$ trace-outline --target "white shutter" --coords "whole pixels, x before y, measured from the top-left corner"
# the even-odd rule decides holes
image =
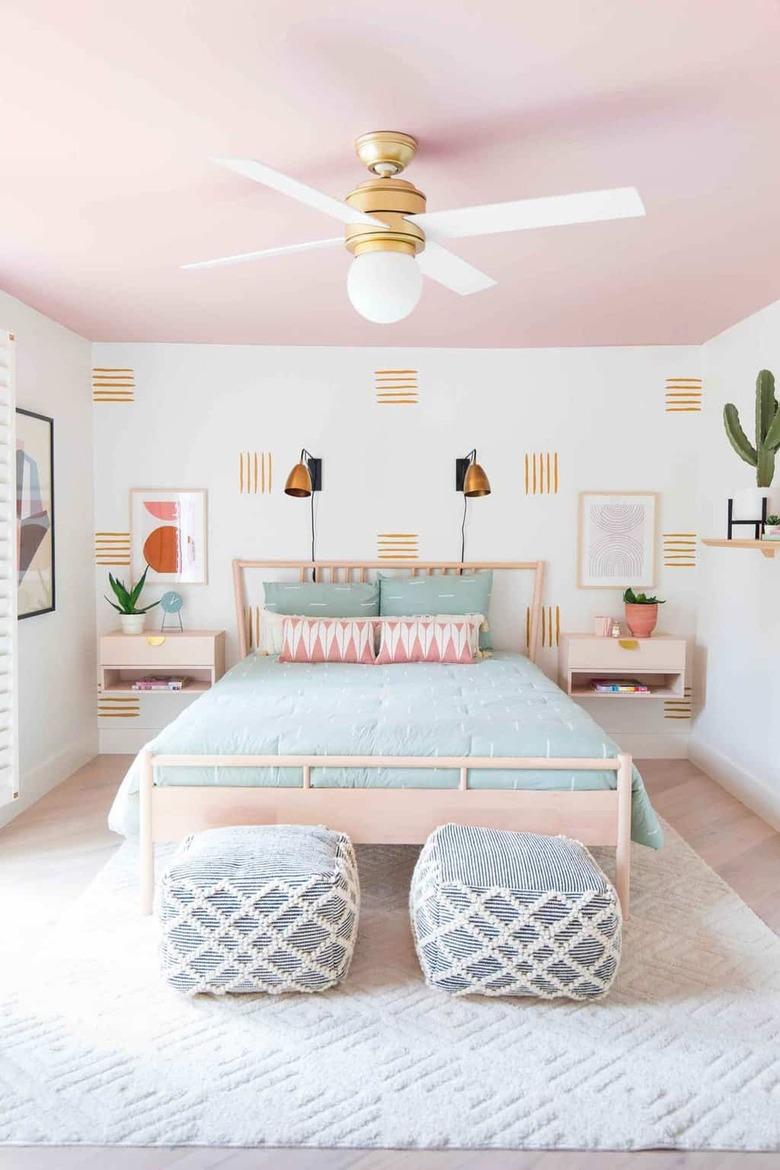
[[[14,335],[0,330],[0,806],[19,796],[18,776],[17,721],[17,582],[16,487],[14,349]]]

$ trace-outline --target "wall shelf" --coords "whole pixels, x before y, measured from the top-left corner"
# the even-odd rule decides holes
[[[712,547],[739,548],[757,549],[767,558],[773,558],[780,549],[780,541],[770,541],[743,539],[722,539],[709,538],[701,540],[703,544]]]

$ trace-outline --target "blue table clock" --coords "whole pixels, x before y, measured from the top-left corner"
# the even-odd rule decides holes
[[[165,630],[168,619],[175,616],[178,620],[179,630],[183,632],[183,625],[181,615],[181,611],[183,604],[183,600],[180,594],[174,591],[168,591],[160,598],[160,606],[163,614],[161,630]]]

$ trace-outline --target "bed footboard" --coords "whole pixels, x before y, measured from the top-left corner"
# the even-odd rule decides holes
[[[162,755],[141,754],[140,806],[140,889],[142,914],[151,914],[154,886],[154,842],[178,840],[189,833],[227,825],[258,823],[327,824],[347,833],[357,843],[422,843],[434,828],[449,821],[490,827],[572,836],[586,845],[616,848],[616,887],[625,917],[629,911],[632,757],[623,753],[614,758],[275,756]],[[319,767],[346,768],[386,767],[459,770],[460,781],[458,789],[404,788],[323,788],[311,786],[311,770]],[[154,786],[154,767],[294,767],[302,770],[301,787]],[[540,770],[615,771],[616,789],[542,790],[469,788],[469,771],[474,770]]]

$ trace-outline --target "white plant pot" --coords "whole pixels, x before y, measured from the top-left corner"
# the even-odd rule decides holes
[[[763,500],[769,496],[769,488],[752,487],[740,490],[733,494],[733,520],[759,521],[762,514]]]
[[[127,635],[133,635],[142,633],[145,627],[146,613],[139,613],[137,614],[120,614],[120,624],[123,633]]]

